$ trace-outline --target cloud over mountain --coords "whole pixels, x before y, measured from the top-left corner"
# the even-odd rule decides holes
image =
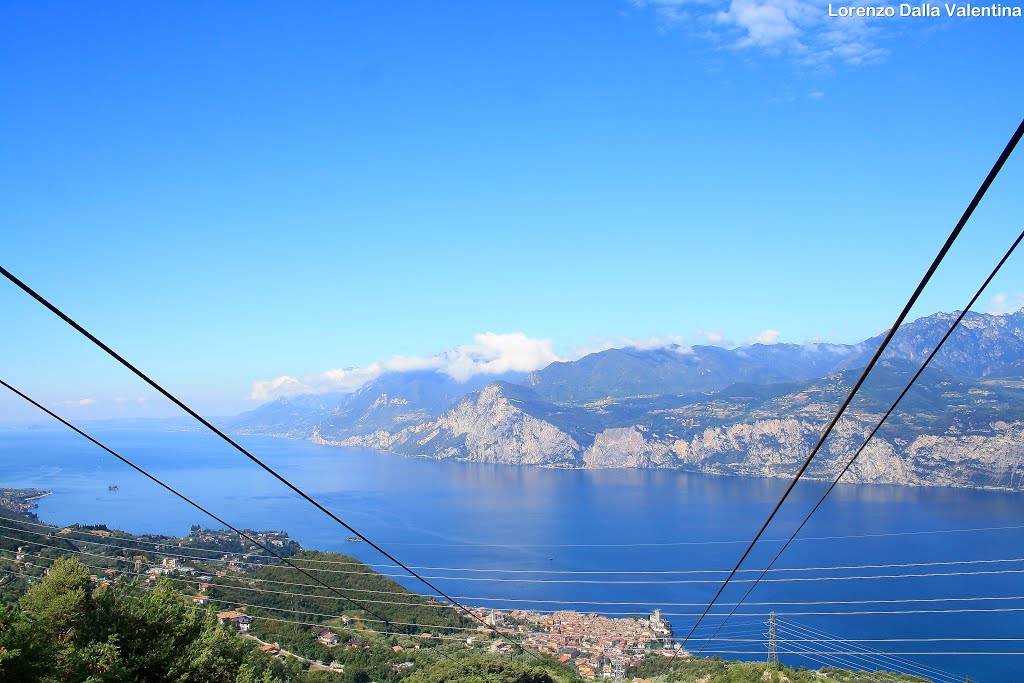
[[[552,363],[576,360],[588,355],[612,349],[631,349],[646,351],[665,349],[682,356],[694,354],[693,348],[682,335],[666,334],[643,338],[620,336],[596,339],[589,344],[573,347],[565,358],[554,352],[551,339],[535,339],[521,332],[503,334],[487,332],[475,335],[474,343],[461,345],[436,354],[423,356],[395,356],[363,366],[330,369],[323,372],[299,376],[284,375],[273,379],[254,381],[248,400],[260,402],[307,394],[348,393],[356,391],[383,375],[392,372],[435,371],[463,383],[476,376],[502,375],[508,373],[528,373],[545,368]],[[698,343],[725,348],[736,345],[721,332],[696,330],[691,335]],[[776,344],[780,333],[768,329],[751,338],[750,343]]]
[[[761,344],[770,345],[779,343],[781,334],[778,330],[771,329],[767,329],[749,338],[748,342],[751,344]]]
[[[274,379],[254,382],[249,399],[262,402],[286,396],[332,392],[346,393],[356,390],[387,372],[405,372],[417,370],[433,370],[447,375],[462,383],[477,375],[498,375],[510,372],[531,372],[563,359],[553,351],[551,340],[532,338],[521,332],[505,334],[486,332],[474,336],[474,343],[462,345],[431,356],[396,356],[361,367],[330,369],[325,372],[297,377],[285,375]]]
[[[1017,291],[1013,292],[999,292],[993,295],[987,308],[988,313],[996,315],[1004,315],[1016,312],[1024,308],[1024,292]]]

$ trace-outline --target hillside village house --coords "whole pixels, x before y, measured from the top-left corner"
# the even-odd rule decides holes
[[[232,625],[238,630],[242,632],[248,631],[253,620],[250,616],[234,611],[218,613],[216,616],[218,623]]]

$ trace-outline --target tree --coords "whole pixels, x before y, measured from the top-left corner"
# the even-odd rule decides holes
[[[236,633],[212,621],[207,621],[203,625],[201,632],[188,648],[185,657],[184,672],[180,679],[184,683],[234,683],[241,662],[245,660],[246,654],[252,650],[252,646],[238,637]]]
[[[44,631],[59,642],[68,642],[79,636],[82,630],[87,628],[93,607],[89,589],[90,577],[87,569],[76,560],[68,558],[61,558],[54,561],[47,576],[33,585],[21,600],[21,609],[28,619],[36,623],[38,629]]]
[[[20,610],[0,608],[0,680],[29,681],[38,679],[44,654],[31,637],[30,627]]]
[[[24,656],[29,657],[29,667],[34,675],[28,680],[53,681],[78,681],[119,680],[124,672],[115,635],[111,634],[97,618],[97,612],[90,588],[90,577],[87,569],[75,559],[59,558],[51,565],[48,575],[33,585],[20,601],[22,614],[30,625],[30,638],[32,645]],[[39,655],[48,651],[49,655],[40,660]]]
[[[482,656],[476,656],[453,660],[440,661],[415,671],[404,681],[408,683],[555,683],[555,679],[545,670],[537,667],[528,667],[521,664]]]

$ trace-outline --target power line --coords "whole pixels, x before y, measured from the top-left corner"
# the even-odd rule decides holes
[[[416,547],[470,548],[499,548],[520,550],[526,548],[622,548],[721,545],[731,545],[749,543],[747,539],[730,539],[726,540],[705,540],[635,543],[539,544],[447,543],[420,543],[389,541],[389,545]],[[893,532],[815,536],[798,538],[796,542],[881,538],[936,534],[967,533],[1024,529],[1024,525],[1006,525],[998,526]],[[787,538],[762,538],[761,543],[785,542]]]
[[[827,566],[775,568],[771,571],[783,573],[839,571],[946,566],[958,566],[978,564],[992,564],[1024,562],[1024,557],[1007,558],[960,560],[947,560],[923,562],[891,563]],[[421,568],[439,571],[456,571],[490,573],[522,573],[582,575],[613,575],[617,576],[642,575],[691,575],[724,574],[729,570],[713,569],[675,570],[669,571],[542,571],[507,569],[490,569],[423,567]],[[447,577],[439,576],[434,578],[453,580],[476,580],[476,577]],[[531,579],[479,579],[486,580],[518,582],[529,582]],[[757,569],[740,570],[736,573],[758,573],[762,571]],[[300,561],[328,562],[324,561],[296,558]],[[615,583],[615,581],[605,580],[594,583]],[[318,568],[309,567],[318,571],[332,571]]]
[[[136,545],[126,545],[104,540],[100,537],[84,538],[71,538],[68,533],[75,533],[88,536],[93,535],[87,530],[70,530],[46,525],[33,525],[48,528],[49,532],[38,531],[0,525],[0,529],[51,537],[81,544],[96,545],[141,553],[172,555],[178,558],[214,562],[220,562],[232,556],[257,558],[261,556],[250,553],[207,549],[189,546],[178,546],[165,542],[138,540],[116,537],[119,540],[128,541]],[[220,557],[205,557],[159,548],[162,546],[168,548],[180,548],[215,553]],[[248,561],[240,559],[230,559],[233,563],[254,566],[267,566],[267,562]],[[355,561],[337,563],[358,566],[373,566]],[[29,524],[28,522],[0,517],[0,519],[17,523]],[[140,547],[145,545],[156,546],[155,548]]]
[[[815,445],[806,458],[759,530],[737,562],[732,572],[722,584],[706,608],[705,615],[715,603],[765,531],[844,413],[897,331],[904,321],[980,202],[1024,133],[1024,120],[1022,120],[936,256],[886,335]],[[695,623],[694,628],[704,619],[703,614]],[[684,644],[693,632],[693,628],[684,640]]]
[[[794,577],[761,579],[766,583],[781,583],[916,578],[927,578],[984,575],[1017,574],[1024,573],[1024,568],[1016,569],[963,571],[951,572],[933,572],[898,574]],[[473,581],[480,582],[530,584],[539,583],[548,584],[631,585],[687,585],[717,583],[711,579],[665,580],[656,581],[574,580],[534,579],[510,579],[479,577],[454,577],[432,576],[428,578],[458,581]],[[905,565],[888,565],[866,566],[866,568],[960,565],[965,564],[988,563],[1023,562],[1024,558],[968,561],[954,561],[931,563],[913,563]],[[308,567],[309,571],[333,574],[364,576],[375,576],[404,578],[405,574],[388,574],[369,571],[364,572],[356,571],[322,569]],[[59,546],[48,546],[37,541],[15,538],[33,544],[59,549],[64,549]],[[755,579],[734,579],[738,583],[746,583],[755,581]],[[259,563],[234,563],[239,564],[251,564],[257,566],[267,566]],[[828,570],[831,568],[817,568],[816,570]],[[695,605],[702,605],[706,603],[688,603]],[[10,538],[0,533],[0,537]]]
[[[922,643],[945,642],[1024,642],[1024,637],[992,637],[988,638],[978,637],[951,637],[921,638],[876,638],[854,639],[832,638],[797,638],[787,638],[785,642],[814,643]],[[719,637],[715,639],[721,642],[746,642],[759,643],[766,642],[764,638]]]
[[[918,598],[843,600],[745,602],[746,606],[812,606],[835,605],[896,604],[919,603],[1011,600],[1024,600],[1024,595],[1017,596],[986,596],[964,597]],[[658,603],[642,602],[578,601],[570,601],[539,599],[465,596],[456,596],[462,599],[498,602],[545,604],[598,605],[653,607],[703,607],[705,602],[694,603],[690,602],[662,602]],[[630,614],[633,612],[601,612],[601,614]],[[678,613],[663,612],[664,616],[684,616]],[[718,602],[722,606],[730,606],[736,603]],[[715,616],[724,616],[724,613],[719,613]]]
[[[852,652],[856,652],[856,656],[878,659],[884,663],[893,663],[922,672],[929,676],[956,677],[952,673],[932,666],[888,654],[880,651],[872,650],[854,641],[845,640]],[[783,630],[798,634],[801,632],[813,635],[824,636],[829,636],[833,634],[788,620],[783,620],[779,625]]]
[[[1024,651],[898,651],[890,654],[905,656],[1002,656],[1024,656]],[[759,656],[764,654],[763,650],[742,650],[708,649],[707,652],[715,654],[735,654],[753,656]],[[820,655],[839,655],[850,654],[849,650],[827,651],[814,650],[814,653]]]
[[[164,573],[169,580],[188,584],[201,583],[213,588],[236,590],[272,595],[323,600],[347,600],[347,598],[336,596],[311,594],[269,589],[252,586],[245,586],[217,583],[213,581],[200,581],[196,578],[186,578],[182,576],[174,576]],[[428,605],[422,603],[374,600],[359,598],[364,603],[372,603],[388,605],[426,607],[440,607],[447,610],[455,610],[453,606],[445,604]],[[121,561],[125,561],[120,559],[79,550],[62,549],[55,546],[44,546],[50,548],[62,550],[66,553],[76,555],[87,555]],[[139,577],[152,577],[156,575],[146,572],[134,572],[116,568],[117,573]],[[92,564],[80,560],[86,568],[102,571],[114,568]],[[52,561],[53,558],[37,554],[24,552],[19,554],[24,556],[42,560]],[[316,589],[315,585],[289,583],[288,585]],[[257,579],[246,579],[260,584],[266,581]],[[356,592],[357,589],[345,588],[350,592]],[[416,597],[411,594],[404,594],[405,597]],[[381,591],[364,591],[358,591],[376,593]]]
[[[229,523],[215,514],[116,452],[79,428],[1,379],[0,384],[9,390],[63,424],[147,478],[242,537],[251,542],[321,585],[342,597],[357,607],[376,617],[381,618],[378,614],[365,607],[339,590],[327,584],[300,568],[294,565],[275,551]],[[458,664],[454,659],[444,655],[452,661]]]
[[[348,615],[336,615],[304,610],[268,606],[228,600],[222,598],[210,597],[210,602],[241,606],[252,609],[259,609],[277,612],[287,612],[310,615],[326,619],[341,619]],[[431,629],[444,631],[479,632],[479,627],[464,627],[448,626],[440,624],[424,624],[394,621],[390,622],[384,622],[380,620],[360,618],[359,621],[374,623],[383,623],[390,626],[413,626],[423,629]]]
[[[849,648],[859,656],[866,658],[870,657],[884,662],[895,663],[901,666],[913,668],[928,675],[949,676],[954,675],[949,672],[921,663],[895,656],[879,651],[870,649],[863,645],[846,640]],[[785,631],[799,634],[801,633],[822,636],[833,636],[827,632],[788,620],[784,620],[780,625]]]
[[[876,656],[863,648],[858,652],[848,647],[844,652],[849,652],[849,655],[833,656],[832,660],[840,664],[844,668],[857,671],[866,671],[875,670],[874,674],[883,674],[889,679],[898,681],[897,674],[919,676],[923,672],[928,672],[927,677],[941,683],[955,683],[955,676],[939,670],[919,665],[912,661],[896,657]],[[817,662],[824,661],[814,656],[814,648],[808,645],[799,644],[790,639],[784,639],[782,644],[791,649],[784,651],[788,654],[797,654]],[[894,673],[878,670],[879,666],[891,668]],[[879,662],[871,661],[878,658]]]
[[[990,569],[970,571],[935,571],[895,574],[857,574],[846,577],[788,577],[781,579],[761,579],[762,583],[771,584],[784,584],[814,582],[867,581],[887,579],[932,579],[942,577],[978,577],[982,575],[1024,573],[1024,568],[1019,569]],[[562,584],[600,586],[687,586],[719,583],[714,579],[687,579],[656,581],[602,581],[546,579],[496,579],[485,577],[435,577],[431,575],[428,579],[496,584]],[[343,571],[336,569],[314,569],[310,567],[309,571],[318,571],[332,573],[350,573],[365,574],[360,571]],[[756,579],[734,579],[732,583],[743,584],[753,584]],[[393,574],[381,573],[382,577],[403,577],[403,574]]]
[[[91,552],[79,549],[71,549],[4,535],[0,537],[24,542],[28,546],[38,546],[79,555],[87,555],[125,563],[131,562],[123,557]],[[341,597],[322,595],[289,593],[285,591],[275,591],[270,589],[219,584],[209,581],[202,581],[211,586],[256,591],[264,593],[290,595],[322,599],[341,600],[346,599]],[[268,579],[258,579],[247,576],[245,580],[259,585],[270,584],[319,589],[317,585],[311,584],[279,581]],[[410,598],[421,597],[411,592],[387,591],[346,587],[345,591],[350,592],[390,595]],[[418,603],[383,601],[376,601],[360,598],[364,602],[375,602],[386,604],[419,606],[431,608],[455,609],[453,605],[442,603]],[[42,559],[52,559],[46,556],[25,552],[21,552],[24,556]],[[175,580],[198,582],[198,577],[191,579],[171,577]],[[136,573],[119,570],[117,571],[138,576],[149,576],[145,573]],[[91,568],[106,569],[110,567],[93,567]],[[171,554],[164,557],[178,558]]]
[[[796,607],[829,605],[904,604],[1024,600],[1024,596],[993,596],[989,597],[906,599],[886,599],[843,601],[806,601],[759,603],[747,603],[748,605],[767,606],[785,606]],[[302,588],[317,589],[315,585],[239,576],[236,580],[248,582],[246,586],[216,583],[216,581],[202,581],[210,587],[239,590],[263,594],[315,599],[340,600],[345,598],[328,595],[321,595],[266,588],[263,584],[271,584]],[[360,598],[363,603],[425,607],[450,610],[455,609],[452,605],[439,603],[429,604]],[[87,555],[122,562],[130,562],[123,558],[80,550],[69,549],[26,540],[25,543],[79,555]],[[627,612],[589,611],[580,612],[619,618],[636,617],[641,610]],[[412,593],[346,588],[346,592],[355,592],[415,597]],[[200,583],[199,579],[167,575],[170,580],[186,583]],[[22,556],[45,560],[52,560],[47,556],[22,551]],[[145,577],[151,574],[117,569],[119,573],[134,576]],[[697,616],[693,613],[661,612],[665,616]],[[90,569],[105,570],[111,567],[93,565],[83,562]],[[24,539],[0,535],[0,537],[20,541]],[[691,606],[700,606],[705,603],[680,603]],[[484,599],[467,596],[460,596],[467,600]],[[827,614],[847,614],[848,612],[834,611]],[[709,638],[720,640],[715,631]],[[890,611],[877,611],[872,614],[884,614]],[[536,604],[548,604],[543,600],[537,600]],[[489,600],[499,601],[503,598],[493,598]],[[491,609],[484,607],[475,607],[481,610]]]
[[[1024,557],[1010,558],[988,558],[965,560],[948,560],[921,562],[774,568],[770,571],[789,573],[946,566],[959,566],[981,564],[999,564],[1024,562]],[[422,566],[417,568],[427,570],[462,572],[586,575],[686,575],[725,574],[729,570],[719,569],[668,570],[662,571],[564,570],[543,571],[539,570],[480,568],[458,568]],[[260,557],[243,552],[184,547],[185,548],[220,554],[220,558],[205,558],[183,553],[174,553],[164,550],[149,550],[131,545],[123,545],[93,538],[85,539],[67,539],[78,543],[99,545],[126,550],[164,554],[181,558],[215,562],[231,556],[240,557]],[[370,564],[357,561],[340,561],[290,556],[292,562],[361,567],[386,567],[398,568],[391,565]],[[52,532],[58,528],[43,524],[33,524],[51,530],[50,534],[0,525],[0,530],[16,531],[64,538],[65,534]],[[307,567],[312,571],[347,574],[376,574],[389,577],[404,577],[404,574],[386,574],[378,572],[344,571]],[[267,566],[266,562],[231,559],[234,564],[253,566]],[[120,539],[134,543],[169,546],[168,542],[136,541],[131,539]],[[431,578],[450,580],[472,580],[459,577],[436,576]],[[761,569],[741,569],[736,573],[763,573]],[[87,530],[72,530],[72,533],[91,535]],[[529,582],[529,579],[504,579],[504,581]]]
[[[273,611],[287,611],[314,615],[327,619],[340,619],[349,615],[329,614],[305,610],[296,610],[228,600],[205,594],[201,594],[195,597],[203,597],[212,602],[218,602]],[[381,623],[390,626],[411,626],[452,631],[478,632],[480,627],[461,627],[452,625],[436,624],[424,624],[408,622],[392,621],[362,617],[349,617],[362,622]],[[248,587],[209,583],[208,587],[250,591],[271,595],[291,597],[300,597],[320,599],[342,599],[331,596],[320,596],[279,591],[269,591]],[[189,584],[197,582],[195,580],[164,575],[169,581]],[[120,574],[138,577],[149,577],[146,573],[134,572],[119,570]],[[108,568],[82,562],[83,566],[89,569],[101,571]],[[418,603],[402,603],[377,601],[381,604],[388,605],[406,605],[419,606]],[[50,558],[36,555],[38,559],[48,560],[52,562],[54,558]],[[445,607],[449,610],[455,610],[450,606]]]
[[[895,604],[1006,600],[1023,600],[1024,596],[982,596],[959,598],[952,597],[855,600],[781,601],[745,603],[756,606],[813,606],[838,605]],[[832,577],[799,577],[784,579],[764,579],[765,582],[837,581],[856,580],[957,577],[999,575],[1024,573],[1024,569],[982,570],[964,572],[942,572],[884,575],[863,575]],[[497,597],[469,596],[458,596],[462,599],[497,602],[527,602],[533,604],[564,604],[646,606],[701,606],[705,603],[644,603],[588,601],[551,601],[543,599],[516,599]],[[82,550],[75,550],[18,537],[0,534],[0,538],[5,538],[35,546],[121,561],[127,561],[119,557]],[[345,588],[350,592],[362,592],[413,597],[414,593]],[[263,583],[271,583],[280,585],[317,587],[311,585],[265,579],[251,579]],[[696,613],[662,612],[666,616],[696,616]],[[600,614],[633,615],[636,611],[626,612],[600,612]],[[375,573],[343,572],[371,577]],[[451,605],[438,604],[439,607],[455,608]],[[164,554],[169,557],[178,557],[173,554]],[[718,603],[722,605],[731,605],[735,603]],[[311,571],[331,571],[314,569]],[[718,617],[724,613],[715,613]],[[740,579],[736,581],[750,581]]]
[[[868,658],[852,653],[845,655],[833,655],[827,659],[818,656],[814,649],[808,646],[783,641],[784,650],[782,652],[787,655],[796,655],[812,661],[820,665],[844,669],[857,672],[871,673],[875,676],[882,675],[885,679],[901,683],[904,675],[921,676],[905,668],[872,662]],[[960,683],[955,679],[928,675],[927,678],[938,683]],[[879,665],[892,669],[893,672],[878,670]]]
[[[383,631],[360,627],[355,625],[345,625],[343,626],[330,626],[342,630],[348,630],[360,633],[369,633],[378,635],[401,636],[422,642],[434,648],[426,639],[420,640],[420,635],[399,631]],[[317,622],[290,620],[259,615],[255,617],[262,620],[308,626],[321,627],[325,625]],[[454,637],[450,636],[432,635],[430,640],[465,641],[465,637],[459,636]],[[0,572],[25,578],[36,578],[24,573],[0,568]],[[222,601],[229,605],[244,606],[244,603],[235,603]],[[437,653],[451,660],[444,652],[436,649]],[[266,608],[254,605],[253,607]]]
[[[491,628],[484,620],[473,614],[456,600],[361,533],[250,452],[142,371],[119,354],[41,295],[0,265],[0,273],[10,281],[148,384],[169,400],[265,471],[327,516],[373,548],[385,557],[422,582],[429,588],[460,608],[468,615],[482,624]],[[521,651],[525,651],[520,644],[515,643]]]
[[[837,657],[827,659],[810,654],[807,650],[797,649],[799,650],[783,650],[783,654],[798,654],[818,665],[822,668],[831,667],[844,669],[856,672],[862,671],[856,663],[850,664],[848,660]]]
[[[824,502],[828,496],[906,396],[919,378],[957,328],[962,320],[975,304],[1024,238],[1023,230],[1010,246],[969,301],[908,382],[896,399],[878,421],[862,443],[815,504],[792,533],[787,541],[782,545],[768,564],[737,602],[733,610],[735,612],[782,555],[794,539]]]

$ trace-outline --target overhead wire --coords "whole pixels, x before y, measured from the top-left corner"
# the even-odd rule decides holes
[[[870,673],[875,677],[881,676],[883,680],[894,681],[903,681],[902,676],[906,673],[899,669],[891,673],[887,671],[879,670],[874,666],[866,667],[865,663],[852,656],[834,655],[827,658],[818,656],[813,649],[806,646],[794,644],[786,644],[780,641],[778,652],[781,661],[783,655],[796,655],[824,666],[843,669],[855,672]],[[945,679],[928,678],[936,683],[954,683]]]
[[[395,636],[401,636],[425,643],[429,646],[428,639],[419,640],[420,636],[401,631],[383,631],[346,625],[340,626],[334,625],[330,627],[342,630],[349,630],[361,633]],[[262,620],[316,627],[321,627],[325,625],[319,622],[290,620],[258,615],[257,618]],[[430,640],[452,640],[465,641],[465,637],[456,637],[433,635]],[[36,578],[26,574],[0,568],[0,572],[30,578]],[[234,604],[241,606],[241,603],[229,603]],[[443,651],[436,651],[443,655]]]
[[[289,560],[243,531],[235,527],[217,515],[118,453],[43,405],[0,378],[0,384],[12,392],[58,421],[148,479],[192,506],[251,543],[258,546],[284,563],[289,565],[324,587],[343,597],[350,603],[372,615],[381,618],[378,614],[365,607],[342,591],[326,583],[302,569],[292,564]],[[464,667],[449,656],[439,651],[445,657]]]
[[[215,579],[201,581],[198,577],[168,576],[171,580],[187,583],[203,583],[211,587],[291,597],[332,600],[341,600],[345,598],[329,595],[321,595],[267,588],[265,583],[318,590],[316,585],[256,578],[244,575],[221,577],[248,584],[238,585],[218,583]],[[982,597],[913,598],[836,601],[805,601],[746,603],[752,606],[776,606],[783,605],[795,607],[806,606],[880,604],[906,604],[1024,600],[1024,596],[980,596]],[[455,609],[452,605],[445,603],[432,603],[402,602],[394,600],[377,600],[359,598],[364,603],[411,606],[430,608]],[[63,552],[88,555],[127,563],[124,559],[101,554],[26,541],[30,545],[38,545]],[[641,610],[620,612],[596,610],[581,612],[615,618],[636,617]],[[419,597],[414,594],[345,587],[347,592],[393,595],[406,598]],[[153,576],[152,573],[115,569],[118,573],[142,577]],[[47,556],[21,551],[21,556],[47,560],[53,559]],[[662,616],[694,616],[695,613],[663,611]],[[82,562],[90,568],[99,570],[114,569],[106,566],[99,566]],[[700,606],[704,603],[679,603],[685,606]],[[470,596],[461,596],[467,600],[486,599]],[[494,608],[475,606],[479,610],[486,611]],[[845,614],[840,611],[833,611],[828,614]],[[535,604],[548,604],[542,599]],[[12,538],[0,534],[0,538]],[[871,613],[886,613],[880,611]]]
[[[201,581],[194,577],[189,578],[165,573],[157,574],[117,569],[118,574],[137,577],[154,578],[161,575],[173,582],[188,584],[203,584],[210,588],[230,590],[238,590],[268,595],[282,596],[292,598],[305,598],[321,600],[346,600],[342,597],[327,595],[319,595],[279,590],[273,590],[250,585],[246,586],[218,583],[214,581]],[[391,606],[438,607],[448,610],[454,610],[453,605],[440,603],[428,604],[413,602],[403,602],[392,600],[376,600],[364,598],[360,598],[361,603],[387,605]],[[99,571],[104,571],[112,568],[81,561],[84,567]],[[29,553],[21,553],[22,556],[51,561],[55,558]],[[64,550],[68,553],[94,555],[81,551]],[[312,588],[316,587],[309,584],[288,584]],[[345,591],[354,592],[357,590],[346,587]],[[406,594],[406,597],[418,597],[411,594]],[[262,583],[262,580],[255,580],[256,583]],[[239,580],[245,580],[239,576]]]
[[[355,621],[370,623],[380,623],[390,626],[414,626],[422,629],[426,628],[447,631],[480,632],[480,626],[468,627],[440,624],[427,624],[370,618],[363,616],[354,617],[350,615],[340,614],[332,614],[307,610],[292,609],[231,600],[207,594],[201,594],[193,597],[200,597],[212,603],[221,603],[248,608],[275,611],[285,611],[313,615],[327,619],[342,619],[346,617]],[[263,593],[289,597],[326,598],[329,596],[314,596],[276,591],[258,591]],[[259,590],[236,586],[228,586],[221,584],[208,584],[212,588],[219,588],[249,590]],[[169,581],[181,583],[194,583],[196,582],[177,577],[165,576]],[[134,572],[122,571],[121,574],[139,577],[149,576],[147,574]],[[380,602],[385,605],[417,605],[417,603]],[[88,569],[101,570],[106,568],[88,564],[83,562],[82,565]],[[444,606],[449,610],[453,610],[452,606]],[[41,558],[52,560],[56,558]],[[249,616],[259,616],[250,613]]]
[[[954,683],[956,679],[955,675],[945,671],[923,665],[913,661],[869,651],[861,645],[858,650],[853,649],[852,644],[847,646],[850,656],[834,655],[827,658],[817,656],[815,650],[802,642],[805,638],[787,638],[781,627],[784,621],[776,619],[777,633],[782,632],[783,636],[777,639],[779,654],[795,654],[825,666],[834,666],[839,663],[840,668],[855,671],[869,671],[876,675],[887,675],[892,681],[898,678],[886,670],[878,670],[879,666],[891,668],[898,673],[912,675],[919,675],[923,672],[937,683]],[[837,642],[836,638],[831,638],[829,642]],[[787,619],[786,624],[796,624]],[[722,637],[716,637],[716,641],[721,641]],[[878,659],[877,663],[871,659]]]
[[[824,658],[816,656],[813,649],[805,646],[789,644],[783,641],[778,643],[778,653],[781,663],[783,655],[796,654],[816,662],[825,666],[829,666],[843,669],[855,672],[867,672],[863,663],[853,658],[838,655],[834,655],[830,658]]]
[[[389,541],[389,545],[417,547],[474,548],[500,548],[520,550],[526,548],[616,548],[661,547],[700,545],[731,545],[748,543],[748,539],[724,539],[722,540],[701,540],[666,542],[630,543],[602,543],[568,544],[564,543],[536,544],[454,543],[420,543]],[[1004,525],[983,527],[928,530],[913,530],[909,531],[815,536],[806,536],[795,540],[799,542],[831,540],[866,539],[872,538],[912,536],[932,534],[965,533],[1024,529],[1024,525]],[[784,542],[787,538],[762,538],[761,543]]]
[[[721,595],[768,527],[837,424],[919,298],[921,294],[1003,167],[1024,133],[1024,118],[1022,120],[966,208],[894,322],[884,336],[878,347],[817,441],[801,465],[766,519],[738,560],[732,572],[724,581],[708,604],[704,615],[698,618],[684,642],[688,640],[693,631]]]
[[[862,656],[873,658],[889,664],[895,663],[901,666],[912,668],[931,676],[955,676],[950,672],[934,667],[934,666],[892,655],[883,651],[873,650],[861,644],[846,640],[851,650],[857,652]],[[803,633],[812,635],[829,636],[834,635],[825,631],[788,619],[777,620],[777,627],[781,627],[784,632],[788,631],[796,633]]]
[[[856,641],[837,639],[843,642],[847,643],[850,650],[858,656],[865,658],[869,661],[872,659],[879,660],[883,666],[897,665],[914,670],[917,676],[923,674],[931,677],[956,678],[955,674],[933,666],[889,654],[885,652],[871,649]],[[784,633],[802,633],[821,636],[831,636],[832,634],[786,619],[776,621],[777,628],[781,628]],[[876,662],[871,666],[878,666]]]
[[[355,528],[253,454],[186,404],[140,369],[127,360],[52,303],[1,265],[0,273],[11,282],[149,385],[174,404],[277,480],[324,514],[424,584],[433,591],[462,609],[467,615],[485,625],[484,621],[460,605],[460,603],[415,570],[408,567],[394,556]],[[524,651],[522,647],[516,643],[520,650]],[[537,654],[530,653],[535,659]]]
[[[235,551],[205,550],[222,556],[205,558],[185,553],[173,553],[167,550],[148,550],[131,545],[113,543],[100,538],[70,539],[63,532],[65,528],[60,529],[47,525],[36,525],[52,530],[46,534],[40,531],[25,530],[0,524],[0,530],[16,531],[49,536],[72,542],[105,546],[115,548],[210,562],[224,562],[255,567],[267,566],[267,562],[237,559],[243,557],[260,557]],[[984,558],[964,560],[944,560],[924,562],[889,563],[801,567],[788,567],[772,568],[771,571],[784,573],[842,571],[920,567],[955,566],[982,564],[1000,564],[1024,562],[1024,556],[1012,558]],[[722,569],[700,569],[653,571],[591,571],[564,570],[547,572],[516,569],[424,567],[418,568],[431,570],[494,573],[527,573],[585,575],[690,575],[723,574],[729,571]],[[392,566],[368,564],[357,561],[335,561],[291,556],[291,561],[296,563],[309,562],[328,565],[373,567]],[[390,577],[405,578],[406,574],[386,574],[374,571],[339,571],[307,566],[307,570],[333,573],[364,575],[373,574]],[[764,573],[761,569],[741,569],[739,573]],[[448,580],[468,580],[458,577],[437,576],[433,578]],[[139,543],[168,546],[170,544],[144,541],[131,541]],[[88,534],[84,530],[73,533]]]
[[[881,574],[826,576],[810,576],[786,577],[762,579],[762,583],[781,583],[868,580],[947,577],[985,575],[1024,574],[1024,568],[1012,569],[912,573],[900,574]],[[455,581],[470,581],[496,583],[618,585],[690,585],[718,583],[712,579],[653,580],[649,581],[525,579],[509,579],[482,577],[455,577],[435,576],[431,578]],[[931,563],[909,563],[903,567],[920,566],[940,566],[953,565],[1022,562],[1024,558],[1009,558],[1005,559],[968,561],[954,561]],[[405,578],[405,574],[395,574],[311,568],[304,568],[310,571],[331,574],[392,577]],[[0,537],[58,549],[63,547],[50,545],[0,534]],[[752,582],[756,579],[734,579],[738,583]],[[824,571],[830,568],[816,568],[815,571]],[[877,568],[888,568],[885,564]],[[692,603],[700,606],[705,603]]]
[[[854,453],[810,510],[790,535],[788,540],[779,548],[771,560],[760,573],[737,602],[733,610],[737,610],[779,559],[794,539],[806,525],[884,424],[896,409],[959,325],[1024,239],[1023,230],[1012,243],[968,302],[959,313],[947,330],[930,352],[895,400],[877,422],[858,449]]]

